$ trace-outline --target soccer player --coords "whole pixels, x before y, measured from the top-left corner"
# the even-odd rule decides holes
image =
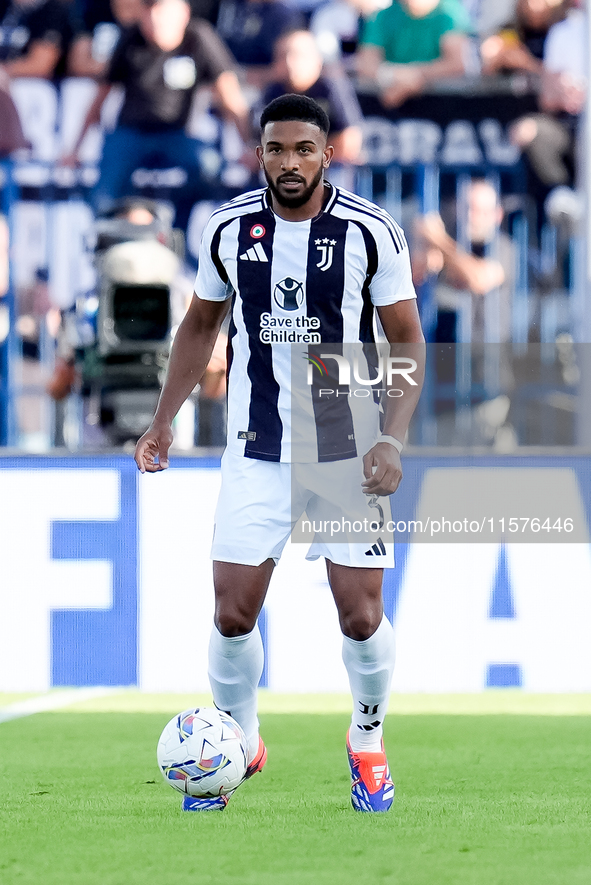
[[[141,473],[166,469],[174,416],[205,371],[222,321],[229,308],[228,445],[222,459],[222,485],[216,513],[212,557],[214,561],[215,615],[209,650],[209,675],[215,705],[235,718],[247,734],[250,760],[246,777],[263,769],[267,753],[259,732],[256,697],[263,666],[263,647],[257,623],[274,567],[300,515],[305,511],[310,520],[336,514],[343,522],[360,512],[381,516],[370,525],[374,542],[336,539],[317,531],[307,558],[324,557],[343,636],[343,656],[353,695],[353,715],[347,738],[354,809],[364,812],[383,812],[391,807],[395,792],[381,738],[394,661],[394,632],[383,611],[382,590],[383,566],[393,566],[392,543],[384,544],[382,534],[388,498],[402,480],[400,453],[421,386],[424,341],[418,315],[407,246],[401,229],[384,210],[324,180],[334,151],[327,141],[329,121],[321,106],[307,96],[287,95],[273,100],[261,114],[261,142],[256,152],[269,187],[237,197],[212,214],[203,235],[193,302],[175,337],[165,384],[152,424],[138,442],[134,456]],[[391,359],[415,367],[414,374],[401,378],[394,398],[387,386],[381,437],[374,397],[350,396],[339,374],[348,343],[368,353],[374,342],[374,306],[390,346]],[[228,800],[184,798],[184,810],[223,808]],[[339,363],[338,382],[323,369]]]

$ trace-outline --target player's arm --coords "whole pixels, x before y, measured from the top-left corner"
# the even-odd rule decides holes
[[[422,389],[425,363],[425,343],[415,298],[377,307],[381,323],[390,346],[390,357],[415,361],[416,367],[408,375],[416,383],[412,384],[402,375],[395,385],[404,391],[403,397],[385,397],[385,417],[382,434],[403,442]],[[387,442],[377,442],[363,458],[365,481],[362,485],[366,494],[379,495],[389,495],[396,491],[402,478],[400,454],[394,446]],[[407,362],[399,364],[404,367],[413,365]]]
[[[195,295],[187,312],[176,333],[171,352],[167,374],[154,417],[150,426],[137,443],[134,456],[140,472],[155,472],[168,468],[168,451],[173,440],[172,421],[183,403],[203,377],[211,357],[221,324],[228,309],[230,301],[205,301]]]

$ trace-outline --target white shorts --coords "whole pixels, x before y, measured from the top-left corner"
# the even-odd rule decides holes
[[[211,559],[256,566],[270,558],[277,562],[290,535],[294,532],[292,540],[311,543],[306,558],[312,561],[322,556],[337,564],[354,567],[390,568],[394,566],[393,533],[386,528],[391,519],[389,497],[370,498],[362,492],[363,471],[362,458],[318,464],[301,464],[264,461],[245,457],[226,450],[221,461],[222,483],[216,511]]]

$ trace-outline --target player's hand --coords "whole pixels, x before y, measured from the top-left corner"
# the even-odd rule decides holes
[[[168,452],[173,440],[172,429],[169,424],[152,424],[139,440],[135,449],[134,458],[141,473],[161,471],[169,467]]]
[[[378,443],[364,456],[363,465],[365,480],[362,484],[362,488],[365,494],[369,495],[388,496],[396,491],[402,478],[402,468],[399,454],[395,447],[386,442]]]

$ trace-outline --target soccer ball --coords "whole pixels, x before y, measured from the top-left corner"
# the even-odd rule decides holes
[[[214,708],[193,708],[178,714],[166,725],[158,742],[157,751],[158,764],[165,780],[175,789],[192,797],[206,798],[229,794],[237,788],[244,779],[248,760],[248,748],[246,736],[238,723],[225,713]]]

